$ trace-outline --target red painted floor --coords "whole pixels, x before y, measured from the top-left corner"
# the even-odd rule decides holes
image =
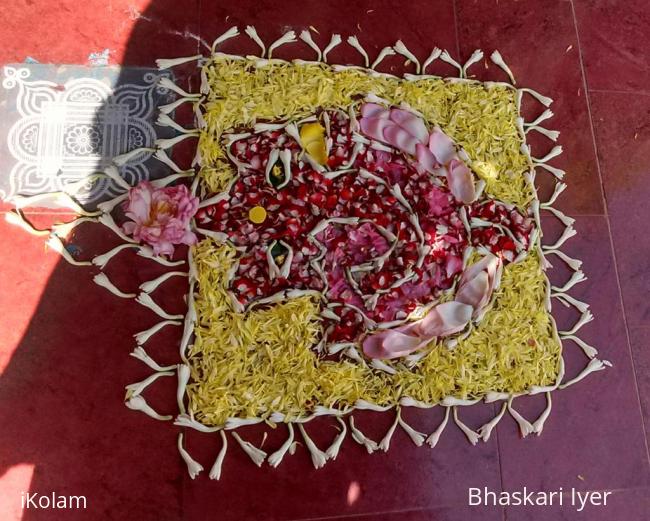
[[[189,0],[87,2],[26,0],[3,5],[0,63],[19,62],[30,56],[43,62],[86,63],[89,52],[111,49],[111,63],[152,66],[154,58],[194,54],[197,36],[209,41],[229,26],[254,24],[263,38],[278,38],[284,29],[317,28],[323,38],[332,31],[357,35],[372,53],[401,37],[417,55],[425,56],[434,45],[466,60],[475,48],[500,49],[520,82],[556,99],[550,127],[560,130],[565,154],[554,163],[567,170],[568,188],[559,207],[576,217],[579,235],[568,243],[566,253],[583,258],[590,281],[577,287],[575,295],[590,302],[597,320],[583,328],[585,340],[598,346],[615,367],[554,396],[554,409],[541,437],[520,440],[513,420],[502,421],[490,442],[472,448],[457,429],[447,430],[435,450],[417,449],[399,432],[388,455],[370,455],[349,440],[341,456],[317,472],[303,450],[276,469],[256,469],[239,449],[229,451],[220,483],[203,476],[191,482],[176,450],[174,429],[123,407],[123,385],[146,377],[145,367],[127,355],[133,348],[131,335],[156,321],[140,305],[118,300],[91,282],[91,271],[62,264],[41,242],[0,220],[0,445],[0,516],[3,520],[279,520],[336,519],[389,521],[578,519],[642,521],[650,519],[650,471],[648,453],[650,425],[650,243],[647,234],[650,193],[650,9],[646,1],[466,0],[393,2],[305,1],[270,2]],[[526,486],[535,490],[613,490],[608,507],[587,507],[584,512],[554,507],[468,508],[467,487],[514,491]],[[19,510],[20,492],[87,495],[87,511]],[[126,291],[157,274],[149,264],[125,253],[109,272],[115,283]],[[80,255],[105,251],[113,245],[111,234],[89,226],[78,231]],[[220,449],[214,437],[189,436],[189,449],[198,460],[210,462]],[[147,399],[163,413],[174,401],[173,381],[149,389]],[[463,411],[463,420],[476,428],[495,411],[486,405]],[[158,341],[161,363],[174,362],[174,331]],[[360,421],[371,435],[382,433],[390,419],[370,414]],[[179,294],[171,284],[160,297],[169,309],[183,309]],[[409,412],[409,417],[431,430],[439,418]],[[544,406],[533,398],[519,407],[533,418]],[[480,78],[503,78],[498,68],[473,68]],[[576,374],[581,357],[568,346],[568,371]],[[541,156],[551,147],[544,140],[533,140],[534,151]],[[355,53],[337,49],[331,58],[354,59]],[[57,217],[46,212],[30,216],[41,223]],[[251,428],[245,435],[259,444],[262,434]],[[279,443],[279,433],[267,439],[267,447]],[[558,268],[552,280],[567,276]],[[560,321],[572,318],[560,308]]]

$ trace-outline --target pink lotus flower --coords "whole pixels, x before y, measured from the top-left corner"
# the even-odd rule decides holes
[[[155,189],[149,181],[143,181],[129,191],[128,200],[125,204],[126,216],[131,220],[124,223],[122,227],[125,233],[131,235],[136,239],[153,247],[154,255],[172,255],[174,251],[174,245],[183,244],[191,245],[197,243],[197,237],[190,229],[190,221],[198,209],[199,199],[191,196],[187,187],[183,185]]]

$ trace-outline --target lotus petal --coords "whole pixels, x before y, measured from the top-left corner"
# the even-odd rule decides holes
[[[429,148],[432,153],[440,165],[447,165],[455,156],[456,152],[454,142],[443,132],[440,129],[436,128],[431,134],[429,138]]]
[[[478,261],[467,268],[464,272],[460,281],[460,285],[462,285],[468,281],[475,277],[481,272],[486,270],[491,271],[496,270],[496,265],[499,261],[499,258],[492,254],[489,254],[484,256]]]
[[[448,183],[449,189],[456,199],[466,204],[473,202],[476,196],[472,173],[465,163],[457,159],[452,159],[448,165],[446,175]]]
[[[416,149],[416,145],[418,142],[416,138],[406,130],[396,125],[388,126],[384,129],[384,137],[383,141],[398,149],[411,155],[415,155]]]
[[[490,285],[488,273],[486,271],[482,271],[475,277],[459,287],[455,297],[457,301],[471,306],[477,309],[483,306],[483,304],[489,296]]]
[[[394,108],[390,110],[390,119],[406,131],[418,141],[424,144],[426,144],[429,138],[428,132],[422,118],[411,112],[406,110]]]
[[[365,355],[371,358],[382,359],[390,359],[405,356],[418,349],[423,345],[423,341],[418,337],[405,334],[397,329],[393,329],[370,335],[363,341],[363,350]]]
[[[456,295],[456,300],[474,306],[474,317],[481,315],[485,307],[489,302],[495,289],[499,282],[501,271],[503,264],[500,258],[494,255],[489,254],[465,270],[461,278]]]
[[[364,118],[372,118],[376,117],[381,118],[388,119],[390,115],[390,111],[384,107],[378,104],[374,103],[365,103],[360,107],[361,116]]]
[[[403,109],[387,109],[375,103],[365,103],[361,108],[360,128],[364,134],[379,141],[386,143],[411,155],[416,153],[415,147],[417,143],[426,144],[429,138],[423,119],[411,112]]]
[[[390,359],[405,356],[422,347],[435,337],[444,337],[461,331],[471,319],[474,309],[470,306],[454,301],[434,306],[424,318],[397,328],[369,335],[363,342],[363,351],[369,358]]]
[[[389,126],[391,126],[391,122],[386,118],[372,117],[370,118],[362,118],[360,121],[360,127],[362,132],[369,137],[381,141],[385,141],[384,130]]]
[[[430,173],[434,173],[434,169],[436,165],[436,159],[432,152],[424,145],[418,142],[415,147],[416,151],[416,156],[418,164],[425,170]]]
[[[474,310],[471,306],[455,301],[450,301],[433,307],[424,318],[417,322],[417,329],[420,334],[420,336],[429,340],[438,337],[444,337],[461,331],[471,319],[472,314]]]

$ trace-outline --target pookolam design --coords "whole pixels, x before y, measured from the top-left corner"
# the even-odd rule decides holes
[[[560,249],[574,235],[573,220],[552,205],[564,189],[564,172],[548,163],[563,150],[556,145],[542,158],[532,156],[525,135],[535,131],[556,142],[559,134],[540,125],[551,116],[550,99],[529,88],[515,87],[513,74],[496,50],[489,59],[507,75],[509,82],[481,82],[467,76],[470,67],[484,58],[478,50],[462,65],[437,47],[422,63],[401,41],[380,51],[374,62],[354,35],[345,42],[357,50],[364,65],[328,64],[328,54],[344,40],[337,34],[321,49],[309,31],[288,32],[268,46],[250,25],[242,36],[235,26],[216,39],[206,55],[157,60],[161,70],[196,61],[202,78],[199,92],[189,92],[165,77],[159,85],[179,95],[175,102],[161,106],[158,124],[176,130],[177,137],[157,140],[155,149],[146,149],[171,170],[168,177],[132,186],[120,176],[120,168],[144,149],[135,149],[119,156],[94,181],[109,179],[123,192],[90,212],[78,204],[72,184],[64,191],[14,199],[18,208],[6,218],[33,234],[48,235],[48,244],[69,263],[99,269],[93,280],[122,299],[133,299],[160,317],[158,324],[134,335],[137,346],[131,355],[152,369],[151,377],[127,386],[126,407],[179,426],[178,449],[192,479],[205,469],[188,453],[185,436],[218,436],[222,442],[207,475],[219,480],[230,439],[257,465],[277,466],[297,449],[299,436],[317,469],[336,458],[350,440],[371,452],[388,451],[396,428],[403,429],[415,444],[434,447],[451,421],[475,444],[486,440],[508,411],[523,435],[540,434],[552,408],[551,394],[611,365],[576,333],[593,318],[588,304],[568,294],[572,287],[586,279],[579,262]],[[120,291],[102,270],[125,249],[169,268],[162,276],[141,285],[139,294]],[[80,260],[66,249],[69,234],[82,222],[96,222],[111,229],[124,243],[89,260]],[[79,212],[79,219],[38,231],[25,218],[20,209],[48,198]],[[146,403],[146,389],[163,376],[178,378],[177,414],[161,414]],[[173,276],[188,279],[185,315],[169,314],[151,294]],[[166,327],[182,328],[178,364],[163,367],[155,361],[155,335]],[[241,437],[240,428],[255,424],[286,427],[287,437],[279,446],[263,448]],[[354,413],[359,410],[395,415],[392,425],[380,440],[370,439]],[[481,401],[502,403],[494,419],[475,428],[462,421],[462,408]],[[412,407],[443,410],[441,422],[432,433],[423,433],[407,419]],[[318,447],[309,434],[312,419],[330,418],[338,430],[327,447]],[[542,393],[548,404],[538,418],[529,421],[515,409],[515,400]],[[314,51],[315,61],[276,59],[274,50],[299,41]],[[570,330],[558,330],[552,314],[552,302],[576,308],[581,316]],[[182,169],[167,152],[184,140],[198,141],[192,166]],[[566,227],[554,244],[542,244],[541,212],[549,212]],[[260,49],[260,56],[226,54],[219,50],[224,41],[250,38]],[[582,349],[586,367],[571,379],[565,376],[562,349]],[[401,54],[416,71],[398,76],[380,71],[384,57]],[[561,287],[549,283],[550,258],[566,264],[574,273]],[[535,183],[537,173],[557,179],[549,201],[539,201]],[[172,118],[175,108],[192,104],[197,128],[184,128]],[[443,78],[426,72],[438,59],[457,69],[459,76]],[[525,122],[520,110],[524,99],[543,107],[537,119]],[[172,257],[177,248],[188,250],[186,260]]]

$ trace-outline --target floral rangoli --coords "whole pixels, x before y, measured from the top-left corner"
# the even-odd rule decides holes
[[[81,212],[80,219],[43,232],[33,229],[18,210],[7,218],[34,233],[50,234],[48,241],[70,263],[102,268],[122,249],[135,248],[140,255],[170,267],[169,273],[142,285],[140,295],[122,293],[102,271],[93,280],[121,298],[133,298],[161,317],[161,323],[135,335],[138,346],[132,354],[155,371],[150,377],[127,387],[126,406],[191,431],[220,434],[223,444],[208,476],[219,479],[230,435],[257,465],[277,465],[297,447],[295,425],[317,469],[336,458],[348,436],[371,452],[387,449],[398,425],[418,445],[436,445],[451,416],[472,444],[486,440],[508,410],[524,435],[541,432],[551,409],[551,393],[609,365],[575,333],[592,318],[588,305],[567,294],[573,285],[586,279],[578,262],[559,249],[575,232],[572,219],[551,206],[566,185],[558,181],[550,201],[539,202],[535,185],[536,170],[561,179],[565,173],[547,163],[562,150],[557,146],[544,158],[531,157],[525,133],[536,130],[555,142],[559,134],[539,126],[551,111],[528,123],[519,114],[524,95],[548,107],[551,99],[505,82],[480,82],[467,77],[468,68],[484,56],[477,50],[463,66],[438,48],[421,64],[402,42],[382,50],[371,66],[368,54],[355,37],[347,39],[365,61],[365,66],[327,65],[327,54],[343,41],[336,34],[322,51],[306,30],[298,38],[316,52],[316,62],[273,59],[273,50],[297,40],[292,30],[267,47],[251,26],[245,32],[261,49],[261,57],[229,55],[217,51],[223,41],[241,36],[234,27],[216,40],[208,55],[158,61],[161,69],[197,60],[202,74],[199,93],[187,92],[164,77],[160,84],[179,94],[178,101],[162,107],[159,123],[179,131],[177,138],[158,140],[155,155],[172,170],[167,178],[131,186],[115,170],[140,149],[121,155],[102,173],[125,191],[92,213],[82,211],[70,191],[17,199],[19,208],[45,197],[56,197]],[[65,237],[78,222],[95,220],[115,231],[126,243],[87,262],[76,259],[65,248]],[[142,347],[164,327],[183,327],[178,366],[161,367]],[[163,416],[146,404],[145,389],[163,375],[178,377],[178,415]],[[170,316],[149,294],[170,277],[188,277],[187,314]],[[240,426],[261,423],[287,426],[287,441],[267,453],[235,432]],[[395,414],[394,423],[381,440],[371,440],[353,420],[358,408]],[[497,417],[475,431],[463,422],[459,409],[481,400],[503,402]],[[422,433],[406,421],[407,407],[444,407],[444,420],[433,433]],[[331,415],[340,429],[328,447],[318,448],[308,433],[310,419]],[[578,345],[589,359],[584,371],[565,382],[562,346],[568,340]],[[521,395],[546,393],[547,408],[531,422],[516,411],[512,401]],[[552,298],[577,308],[582,316],[570,331],[558,331],[551,313]],[[182,170],[165,151],[185,139],[199,139],[192,169]],[[543,245],[540,218],[542,210],[552,212],[567,228],[555,244]],[[385,56],[398,53],[408,59],[417,72],[398,77],[377,70]],[[576,272],[563,287],[550,286],[546,273],[553,255]],[[197,128],[179,126],[169,115],[182,103],[194,104]],[[439,59],[459,69],[457,79],[426,75],[426,68]],[[204,469],[186,450],[182,432],[177,445],[192,478]],[[169,260],[178,245],[189,245],[187,261]],[[515,82],[498,51],[490,57]],[[114,211],[119,204],[126,210],[120,222]]]

